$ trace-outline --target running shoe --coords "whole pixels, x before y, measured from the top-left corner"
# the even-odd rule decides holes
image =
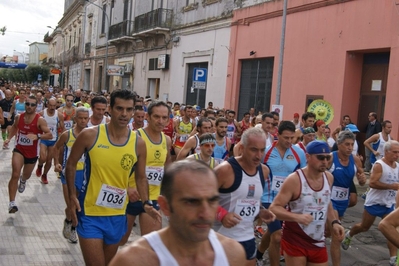
[[[71,228],[70,235],[68,239],[69,242],[75,244],[78,242],[78,236],[77,238],[76,228],[72,226]]]
[[[361,196],[361,198],[366,199],[367,195],[369,191],[369,188],[367,188],[367,189]]]
[[[65,218],[64,221],[63,234],[64,238],[69,239],[71,232],[72,223],[67,221]]]
[[[41,177],[41,182],[44,184],[48,184],[47,175],[45,174],[44,173]]]
[[[9,213],[16,213],[18,210],[18,208],[15,202],[10,202],[9,205]]]
[[[350,231],[348,229],[345,234],[345,238],[341,243],[341,247],[345,250],[347,250],[349,247],[351,242],[351,238],[349,234]]]
[[[266,265],[265,262],[265,260],[263,259],[256,259],[256,266],[261,266]]]
[[[265,233],[264,229],[260,226],[256,226],[254,232],[255,236],[258,238],[262,238],[263,234]]]
[[[42,167],[37,167],[36,172],[36,176],[39,177],[42,175]]]
[[[396,266],[397,264],[397,257],[395,256],[396,257],[392,257],[389,262],[389,265],[392,266]]]
[[[18,191],[19,193],[23,193],[25,189],[26,185],[26,181],[22,181],[22,177],[21,176],[19,180]]]

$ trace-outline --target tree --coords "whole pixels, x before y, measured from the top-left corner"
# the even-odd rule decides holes
[[[29,65],[25,70],[26,74],[26,76],[29,82],[34,82],[38,80],[38,76],[40,73],[42,80],[43,81],[47,81],[49,78],[50,68],[46,66],[33,65]]]

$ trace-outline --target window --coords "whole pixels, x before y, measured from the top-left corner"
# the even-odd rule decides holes
[[[106,16],[107,10],[107,6],[105,3],[103,6],[102,22],[101,29],[101,33],[105,33],[106,20],[107,18],[106,19],[107,14]]]
[[[158,58],[153,58],[149,59],[149,68],[150,72],[152,70],[159,70],[158,65]]]

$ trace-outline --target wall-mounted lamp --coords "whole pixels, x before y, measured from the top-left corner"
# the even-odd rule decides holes
[[[249,55],[252,56],[256,54],[256,51],[250,51]]]

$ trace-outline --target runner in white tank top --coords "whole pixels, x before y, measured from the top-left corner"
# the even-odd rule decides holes
[[[155,266],[159,265],[166,266],[188,265],[209,266],[241,266],[246,264],[244,249],[235,241],[211,230],[219,203],[218,185],[213,171],[206,165],[196,160],[182,160],[172,164],[165,170],[161,186],[161,194],[157,201],[163,214],[168,217],[169,223],[165,228],[146,235],[125,248],[119,251],[109,265],[114,266],[134,265],[147,266]],[[143,204],[153,204],[147,201]]]

